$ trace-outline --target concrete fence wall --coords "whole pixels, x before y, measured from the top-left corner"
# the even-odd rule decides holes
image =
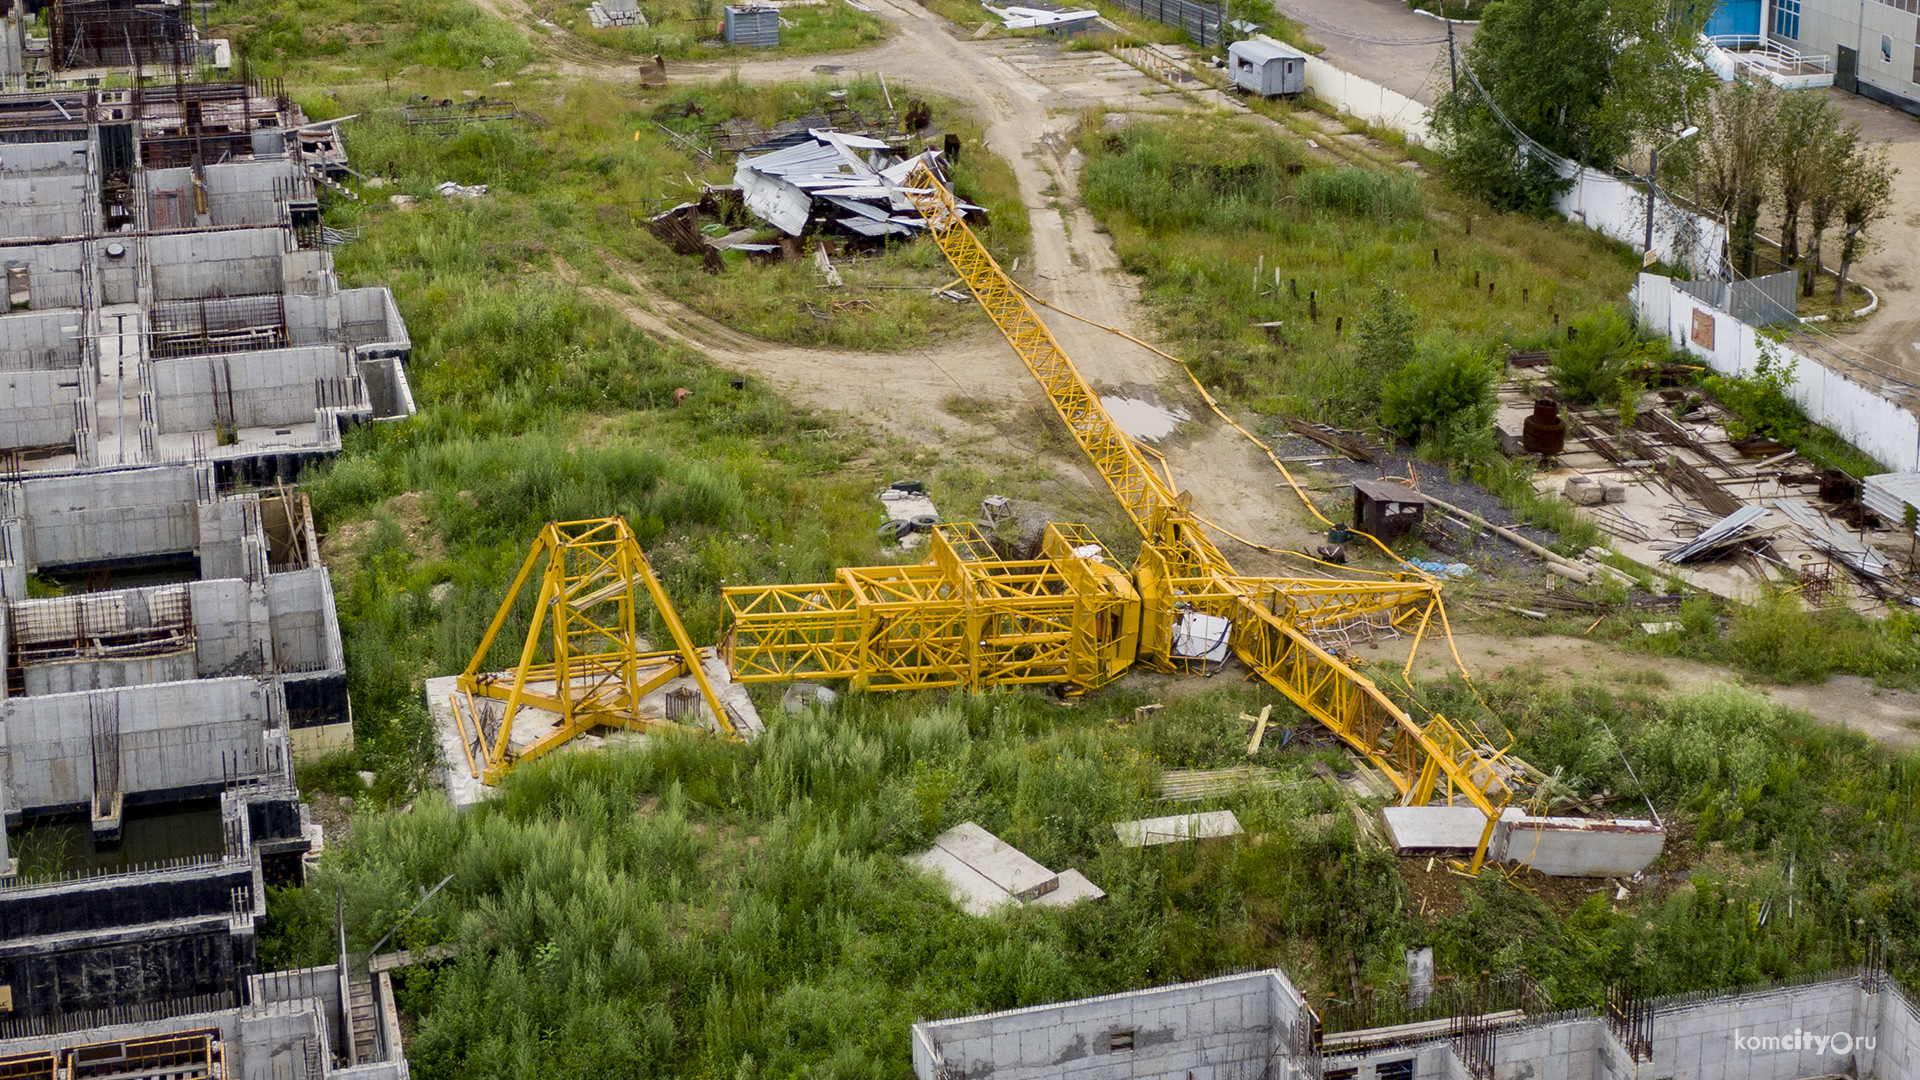
[[[955,1071],[973,1080],[1097,1080],[1124,1077],[1134,1080],[1235,1080],[1284,1075],[1285,1069],[1269,1070],[1283,1055],[1295,1017],[1282,1015],[1280,1007],[1287,997],[1280,974],[1268,971],[976,1017],[915,1025],[915,1071],[920,1080],[934,1080]]]
[[[1665,276],[1642,274],[1633,296],[1642,326],[1664,332],[1668,339],[1703,358],[1713,371],[1727,376],[1751,376],[1758,370],[1763,345],[1787,363],[1795,378],[1788,393],[1813,421],[1829,429],[1894,471],[1920,471],[1920,419],[1852,374],[1762,338],[1757,330],[1681,289]]]
[[[1645,240],[1647,197],[1643,188],[1589,168],[1570,165],[1561,172],[1573,185],[1555,200],[1555,208],[1564,216],[1638,250]],[[1661,260],[1673,266],[1687,265],[1696,277],[1708,276],[1714,269],[1727,239],[1727,230],[1717,222],[1686,210],[1663,197],[1656,205],[1653,248]]]
[[[81,371],[77,370],[0,371],[0,448],[38,447],[71,443],[75,428],[74,404],[81,396]]]
[[[76,312],[28,312],[0,315],[0,370],[49,370],[78,368],[81,360],[79,338],[82,316]]]
[[[1422,145],[1430,140],[1430,115],[1426,106],[1387,88],[1333,66],[1317,57],[1308,57],[1305,73],[1305,86],[1317,96],[1332,103],[1342,111],[1381,126],[1401,132],[1411,142]]]

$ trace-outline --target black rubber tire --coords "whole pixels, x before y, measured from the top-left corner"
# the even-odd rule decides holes
[[[913,494],[919,494],[924,492],[924,483],[917,480],[904,480],[895,482],[890,485],[891,490],[901,491]]]
[[[935,515],[920,515],[912,518],[909,524],[912,531],[925,532],[931,532],[939,523],[939,518]]]
[[[900,520],[890,520],[875,530],[876,537],[883,539],[898,539],[913,532],[911,522]]]

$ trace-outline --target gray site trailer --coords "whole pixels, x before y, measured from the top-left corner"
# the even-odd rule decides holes
[[[731,6],[724,6],[723,38],[728,44],[755,47],[774,47],[780,45],[780,23],[778,10],[771,7],[753,5]]]
[[[1236,85],[1252,93],[1267,97],[1296,95],[1304,90],[1306,54],[1276,42],[1249,39],[1232,43],[1228,48],[1231,77]]]

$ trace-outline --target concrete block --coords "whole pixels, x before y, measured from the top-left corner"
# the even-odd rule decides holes
[[[1240,835],[1244,831],[1231,809],[1211,812],[1168,816],[1115,823],[1114,829],[1123,846],[1140,847]]]
[[[1582,475],[1568,477],[1563,486],[1563,496],[1570,502],[1578,506],[1591,506],[1600,505],[1604,500],[1604,493],[1599,482],[1593,478]]]

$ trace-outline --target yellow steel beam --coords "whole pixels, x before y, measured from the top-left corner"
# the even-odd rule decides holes
[[[594,728],[605,726],[652,730],[664,724],[664,718],[641,713],[642,698],[678,676],[690,675],[723,733],[739,735],[702,665],[702,660],[624,518],[615,518],[549,523],[541,531],[468,666],[458,677],[454,711],[472,774],[489,784],[498,782],[515,761],[539,756]],[[482,671],[487,657],[537,566],[541,582],[532,622],[515,668],[503,679]],[[641,653],[637,620],[642,596],[651,601],[677,647],[669,652]],[[559,716],[557,727],[516,752],[511,741],[515,723],[523,707],[541,708]],[[506,702],[498,724],[489,729],[478,708],[480,697]],[[536,661],[544,640],[552,652],[549,662]]]
[[[1504,752],[1440,717],[1420,726],[1368,680],[1313,642],[1309,635],[1385,611],[1393,626],[1417,615],[1422,636],[1439,602],[1438,586],[1425,580],[1376,583],[1241,578],[1186,511],[1191,495],[1176,492],[1170,475],[1157,475],[1138,446],[1112,421],[1068,356],[958,213],[951,194],[924,163],[910,175],[908,195],[946,256],[1028,368],[1146,540],[1133,574],[1138,658],[1164,669],[1179,663],[1170,648],[1178,620],[1187,610],[1227,617],[1234,624],[1234,649],[1251,668],[1379,767],[1409,803],[1425,804],[1444,775],[1450,791],[1462,793],[1493,820],[1510,795],[1488,757]],[[966,676],[977,679],[982,675],[969,638]]]

